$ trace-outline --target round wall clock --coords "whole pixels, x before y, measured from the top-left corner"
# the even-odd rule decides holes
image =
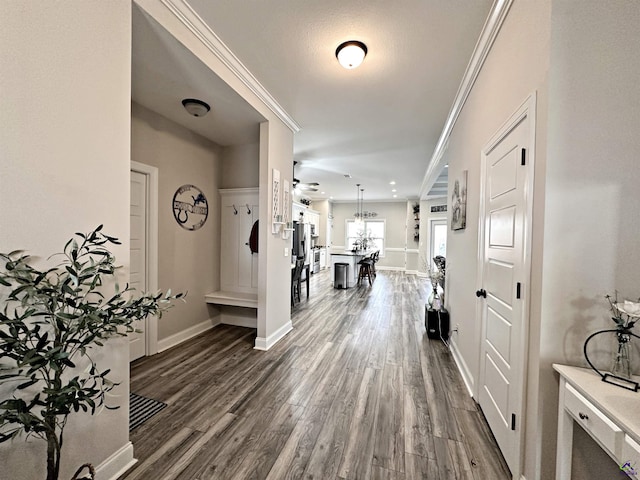
[[[179,225],[183,228],[189,230],[197,230],[205,223],[208,216],[208,202],[203,192],[197,187],[193,185],[182,185],[175,193],[173,197],[173,211],[174,217]]]

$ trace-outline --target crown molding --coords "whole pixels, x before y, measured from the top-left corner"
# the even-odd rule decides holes
[[[199,39],[208,50],[212,53],[246,86],[257,96],[264,105],[268,108],[294,133],[300,132],[301,127],[285,110],[224,43],[207,24],[185,0],[161,0],[162,4],[189,30]]]
[[[425,199],[431,187],[435,182],[442,169],[441,160],[447,148],[450,135],[478,76],[512,4],[513,0],[495,0],[489,15],[482,30],[464,74],[445,124],[428,165],[427,170],[423,179],[420,192],[420,198]]]

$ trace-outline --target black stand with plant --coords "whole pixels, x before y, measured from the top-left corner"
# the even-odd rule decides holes
[[[448,343],[450,323],[448,311],[444,307],[444,300],[438,289],[438,286],[442,287],[443,292],[446,273],[446,259],[442,256],[436,256],[433,260],[436,267],[428,266],[428,272],[432,288],[425,310],[425,325],[428,337],[434,339],[440,338],[446,346]]]
[[[105,296],[105,280],[114,280],[117,268],[114,257],[105,246],[109,244],[119,244],[118,239],[102,233],[100,226],[88,234],[77,233],[65,246],[58,264],[43,271],[30,265],[31,257],[19,251],[0,255],[0,293],[7,296],[0,317],[0,385],[13,385],[13,397],[0,401],[0,444],[24,434],[47,441],[47,480],[58,480],[64,431],[69,415],[80,410],[94,414],[97,408],[105,405],[105,394],[117,386],[108,379],[109,370],[100,371],[91,356],[92,349],[103,346],[103,342],[110,337],[135,332],[134,323],[150,315],[160,315],[184,294],[146,294],[133,299],[129,286],[121,290],[116,285],[112,296]],[[77,362],[84,357],[90,364],[87,372],[75,369]]]

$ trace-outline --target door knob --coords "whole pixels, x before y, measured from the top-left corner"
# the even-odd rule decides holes
[[[484,289],[480,289],[476,291],[476,296],[478,297],[482,297],[486,298],[487,294],[487,293]]]

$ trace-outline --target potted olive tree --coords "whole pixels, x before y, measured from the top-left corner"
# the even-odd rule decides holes
[[[30,256],[18,251],[0,255],[0,295],[3,305],[0,309],[0,385],[10,390],[9,398],[0,398],[0,444],[22,435],[37,437],[47,442],[47,480],[58,480],[64,429],[69,415],[80,410],[94,414],[98,407],[110,408],[105,402],[105,394],[117,386],[108,379],[109,370],[101,370],[90,355],[93,349],[100,348],[109,337],[134,332],[134,322],[150,315],[161,315],[181,294],[163,293],[134,295],[128,285],[120,290],[115,279],[117,268],[114,257],[107,248],[109,244],[119,244],[117,238],[104,234],[101,226],[86,234],[79,233],[67,242],[62,252],[51,257],[58,260],[55,265],[43,270],[34,267]],[[80,361],[88,365],[88,369],[75,368]]]

